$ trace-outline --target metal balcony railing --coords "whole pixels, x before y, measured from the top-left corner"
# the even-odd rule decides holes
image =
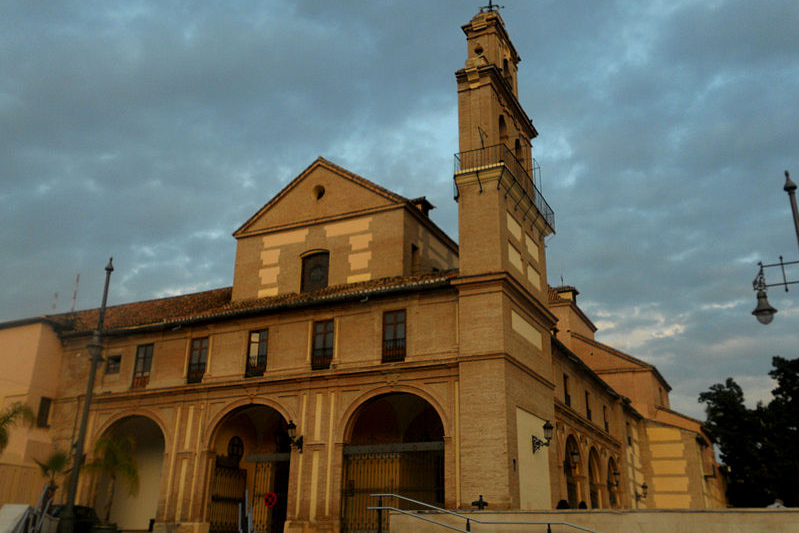
[[[513,180],[513,186],[519,186],[523,192],[532,202],[548,225],[554,230],[554,212],[545,199],[536,185],[536,181],[540,182],[540,168],[534,158],[527,164],[520,161],[508,148],[504,143],[455,154],[455,174],[464,172],[491,168],[503,164],[508,170]],[[456,200],[458,196],[457,185],[456,184],[455,194]]]
[[[405,357],[405,338],[388,339],[384,339],[383,345],[382,362],[395,362],[404,361]]]

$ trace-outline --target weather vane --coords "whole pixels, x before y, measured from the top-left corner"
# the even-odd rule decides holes
[[[505,7],[495,4],[494,5],[492,0],[489,0],[489,2],[487,6],[481,6],[480,8],[480,12],[499,11],[497,10],[502,9]]]

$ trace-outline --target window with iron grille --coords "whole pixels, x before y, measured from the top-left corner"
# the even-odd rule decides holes
[[[568,375],[564,373],[563,376],[564,401],[564,402],[566,406],[571,406],[571,397],[568,391],[569,390],[568,385]]]
[[[404,361],[406,350],[406,314],[405,310],[397,310],[395,311],[388,311],[383,314],[383,338],[382,361],[387,362]]]
[[[607,406],[603,405],[603,415],[604,427],[605,431],[609,433],[609,424],[607,414]]]
[[[111,355],[106,358],[106,363],[105,374],[115,374],[119,373],[121,364],[121,355]]]
[[[187,383],[196,383],[201,382],[206,368],[207,356],[209,340],[208,337],[193,339],[191,345],[191,351],[187,376]]]
[[[37,427],[44,428],[49,428],[49,418],[50,408],[52,403],[52,399],[47,397],[41,397],[37,417]]]
[[[334,319],[314,322],[314,338],[311,362],[312,370],[325,369],[329,368],[333,357],[334,337]]]
[[[267,352],[268,330],[250,331],[249,347],[245,372],[245,377],[261,376],[265,373],[267,361]]]
[[[301,292],[310,292],[322,289],[328,286],[329,252],[321,252],[305,256],[302,260],[302,269]]]
[[[138,346],[135,360],[132,387],[135,388],[145,387],[148,383],[153,355],[153,344],[147,344]]]

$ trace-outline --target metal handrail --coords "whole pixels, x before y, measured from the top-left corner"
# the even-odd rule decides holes
[[[483,525],[547,525],[547,533],[551,533],[551,526],[554,525],[568,527],[589,533],[599,533],[594,530],[565,522],[558,522],[546,521],[542,522],[526,521],[493,521],[483,520],[445,509],[426,503],[396,494],[384,493],[376,493],[369,496],[379,498],[378,506],[370,506],[366,508],[369,510],[378,510],[378,533],[382,533],[382,510],[394,511],[456,531],[463,533],[471,533],[471,521]],[[389,506],[382,506],[382,497],[392,497],[426,507],[439,512],[452,515],[462,519],[466,520],[466,529],[462,529],[427,518],[418,515],[413,512]]]

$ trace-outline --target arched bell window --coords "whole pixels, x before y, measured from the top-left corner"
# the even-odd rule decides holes
[[[498,121],[499,136],[502,143],[506,143],[508,139],[507,127],[505,119],[503,115],[500,115]]]

